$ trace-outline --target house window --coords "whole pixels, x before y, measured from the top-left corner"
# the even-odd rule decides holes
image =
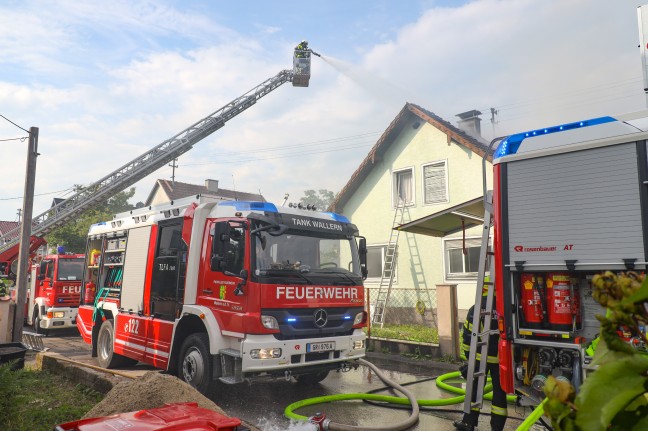
[[[477,278],[480,253],[481,239],[465,239],[466,254],[463,249],[464,241],[460,239],[457,240],[448,240],[444,241],[445,268],[446,279],[461,278]]]
[[[391,275],[390,272],[393,267],[393,263],[388,261],[386,264],[385,259],[387,253],[388,247],[387,245],[381,245],[367,246],[367,263],[368,271],[367,282],[380,282],[383,272],[387,281]],[[394,256],[393,247],[389,254],[390,258]]]
[[[447,176],[447,165],[446,161],[438,161],[423,166],[423,177],[424,199],[424,204],[430,204],[445,203],[449,201],[448,197]]]
[[[400,205],[414,205],[414,188],[413,169],[409,168],[393,172],[393,206],[396,207]]]

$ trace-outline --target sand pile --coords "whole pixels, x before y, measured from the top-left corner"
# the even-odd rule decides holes
[[[161,407],[168,403],[189,402],[196,402],[200,407],[212,410],[227,416],[225,412],[212,401],[183,381],[173,376],[152,372],[148,372],[140,378],[121,382],[108,392],[102,401],[101,401],[85,414],[83,418],[90,418]],[[252,431],[257,429],[251,426]]]

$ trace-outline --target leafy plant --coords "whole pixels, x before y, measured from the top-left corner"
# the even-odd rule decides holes
[[[543,389],[549,400],[544,405],[545,413],[551,417],[553,427],[557,431],[636,431],[648,429],[648,356],[632,346],[620,336],[619,332],[628,333],[646,347],[648,341],[641,328],[648,324],[648,280],[645,275],[632,272],[617,274],[607,272],[593,278],[593,298],[608,309],[606,316],[597,316],[601,324],[600,341],[596,349],[594,364],[598,365],[598,369],[585,380],[577,395],[570,383],[558,381],[551,376]]]

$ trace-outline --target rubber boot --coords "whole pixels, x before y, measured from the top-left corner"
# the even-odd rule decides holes
[[[507,417],[501,415],[493,414],[492,413],[490,422],[492,431],[503,431],[506,423]]]
[[[453,426],[459,431],[474,431],[475,427],[471,425],[468,424],[462,420],[463,421],[455,421],[453,422]]]

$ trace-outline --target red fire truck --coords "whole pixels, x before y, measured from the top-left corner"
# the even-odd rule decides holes
[[[500,334],[499,353],[502,387],[508,392],[542,398],[541,388],[549,375],[568,380],[578,389],[585,376],[588,361],[584,350],[600,329],[595,316],[606,312],[592,299],[591,276],[602,271],[645,271],[648,252],[648,150],[648,112],[613,117],[603,117],[515,134],[501,141],[493,156],[494,178],[492,207],[494,232],[493,240],[496,302]]]
[[[342,215],[292,207],[279,207],[267,202],[214,201],[199,196],[117,215],[114,220],[92,225],[88,236],[86,282],[96,272],[97,296],[83,299],[76,325],[101,365],[110,368],[139,361],[170,371],[203,392],[217,379],[226,383],[236,383],[260,377],[295,377],[300,382],[319,382],[333,369],[347,370],[365,354],[365,336],[362,329],[366,324],[362,281],[366,274],[366,245],[354,225]]]
[[[76,318],[80,300],[81,286],[84,270],[84,254],[56,254],[45,256],[39,264],[32,265],[29,292],[25,310],[25,314],[28,324],[32,325],[36,333],[47,334],[50,329],[58,329],[74,327],[76,323]]]

